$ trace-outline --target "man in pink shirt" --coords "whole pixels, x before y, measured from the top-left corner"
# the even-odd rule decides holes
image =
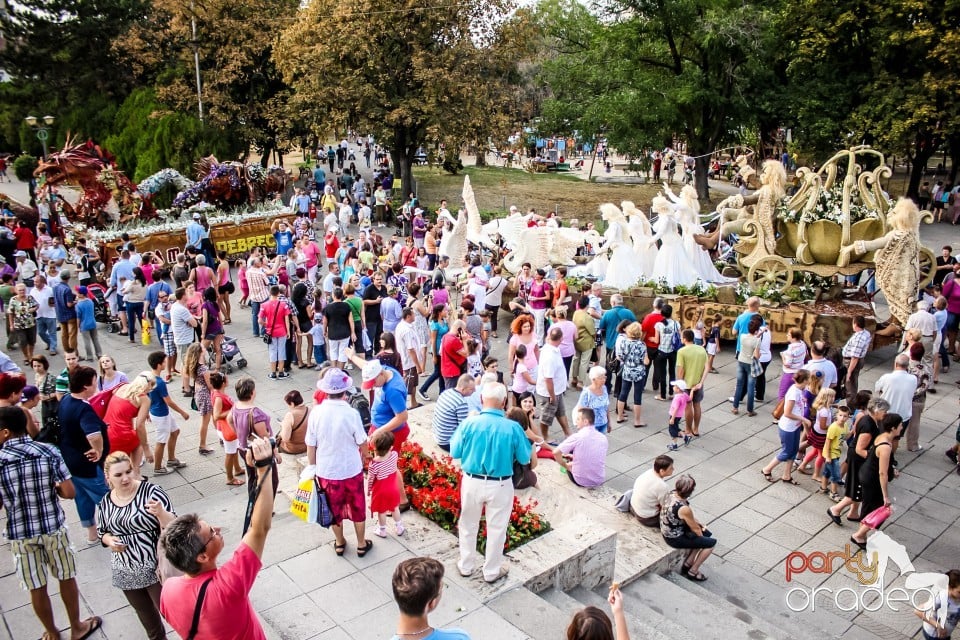
[[[196,640],[265,640],[265,635],[249,599],[249,594],[262,564],[261,559],[267,535],[271,525],[273,506],[273,477],[274,451],[269,439],[255,438],[249,445],[246,463],[257,470],[259,491],[254,498],[250,527],[230,559],[218,569],[217,558],[224,548],[224,541],[219,528],[211,525],[194,514],[180,516],[167,526],[162,537],[162,544],[167,558],[172,565],[186,574],[181,577],[171,577],[164,582],[160,600],[161,614],[181,638],[192,637]]]
[[[576,412],[577,432],[564,439],[554,450],[554,457],[566,470],[571,481],[578,486],[591,488],[601,486],[605,479],[605,460],[608,449],[608,441],[606,436],[597,431],[594,425],[595,415],[593,408],[579,407]]]
[[[317,274],[319,266],[319,257],[322,252],[318,244],[313,240],[309,238],[303,238],[301,241],[301,250],[305,259],[304,265],[307,270],[307,276],[310,282],[316,283],[317,279]]]

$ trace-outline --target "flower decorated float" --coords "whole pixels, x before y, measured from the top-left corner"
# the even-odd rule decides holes
[[[721,223],[714,237],[734,233],[740,237],[734,248],[741,271],[750,286],[785,289],[792,285],[795,274],[811,273],[821,277],[856,275],[867,269],[879,268],[874,252],[886,248],[892,233],[903,225],[890,219],[895,205],[882,190],[881,181],[892,174],[880,152],[864,145],[837,152],[818,172],[805,167],[797,170],[799,189],[791,196],[784,196],[785,172],[779,161],[764,162],[760,191],[750,196],[731,196],[718,206]],[[911,272],[916,275],[892,289],[892,280],[878,278],[878,284],[889,301],[894,318],[899,318],[907,304],[898,303],[907,288],[913,294],[932,279],[933,252],[919,244],[918,227],[923,215],[902,213],[911,220],[908,225],[916,236],[895,258],[914,266]]]

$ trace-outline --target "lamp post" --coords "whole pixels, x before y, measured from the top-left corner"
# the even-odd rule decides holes
[[[34,116],[30,115],[25,118],[25,122],[36,131],[36,137],[41,141],[43,148],[43,159],[45,160],[48,154],[47,142],[49,135],[49,128],[54,124],[55,120],[54,116],[48,115],[44,116],[41,120]]]
[[[41,141],[43,148],[43,160],[45,161],[48,155],[48,147],[47,142],[49,135],[49,128],[54,124],[55,120],[54,116],[47,115],[42,118],[42,121],[36,117],[31,115],[25,118],[25,122],[36,131],[36,137]],[[55,210],[55,197],[51,189],[48,188],[49,208],[48,220],[54,220]]]

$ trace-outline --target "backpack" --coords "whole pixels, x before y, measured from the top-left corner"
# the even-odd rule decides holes
[[[664,321],[661,333],[660,351],[665,354],[673,353],[682,346],[679,334],[679,328],[675,320],[670,319]]]
[[[672,350],[675,352],[682,347],[682,342],[680,334],[680,330],[679,326],[675,321],[671,320],[673,331],[671,339]]]
[[[354,387],[347,393],[347,403],[359,413],[364,430],[367,431],[372,425],[372,417],[369,400],[363,392]]]
[[[122,387],[124,385],[120,385],[107,390],[101,391],[89,398],[88,402],[94,410],[94,411],[101,420],[104,418],[110,402],[118,388]]]

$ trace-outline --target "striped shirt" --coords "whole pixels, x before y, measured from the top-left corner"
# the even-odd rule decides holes
[[[146,510],[147,503],[157,500],[168,512],[173,512],[169,498],[162,488],[147,482],[141,482],[132,501],[124,506],[119,506],[112,500],[112,492],[104,496],[96,511],[96,522],[99,536],[110,534],[119,538],[126,546],[124,553],[111,553],[112,578],[113,586],[125,590],[145,588],[156,583],[157,545],[160,535],[160,524],[157,518]]]
[[[388,479],[398,471],[398,455],[396,451],[390,450],[386,458],[380,459],[374,458],[369,464],[367,474],[367,490],[368,494],[372,491],[375,481],[380,481]]]
[[[0,502],[7,512],[6,537],[11,540],[18,540],[53,534],[64,526],[65,519],[56,490],[56,484],[68,480],[71,476],[60,453],[54,446],[32,441],[28,435],[8,439],[0,450]]]
[[[468,417],[469,407],[466,398],[455,388],[446,390],[440,394],[437,400],[433,417],[433,428],[435,440],[439,445],[448,445],[454,433],[461,423]]]

